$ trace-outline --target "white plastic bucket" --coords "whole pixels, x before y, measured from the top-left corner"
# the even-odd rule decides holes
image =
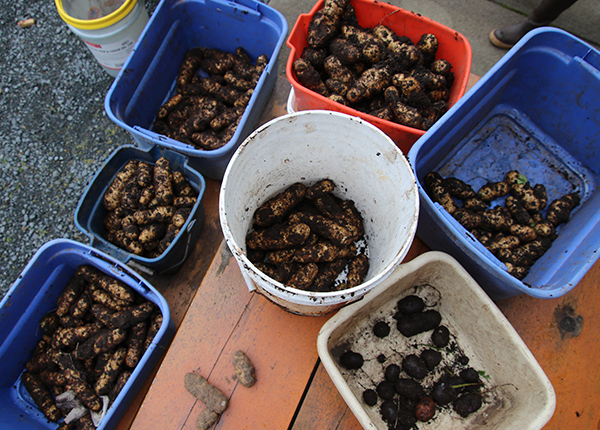
[[[80,38],[91,52],[102,67],[111,76],[116,77],[132,50],[149,19],[148,14],[142,1],[134,0],[119,1],[123,4],[118,6],[119,0],[102,2],[95,0],[55,0],[56,7],[60,15],[72,32]],[[118,8],[110,7],[110,3],[117,3]],[[106,8],[101,7],[108,4]]]
[[[414,175],[406,158],[390,138],[377,128],[359,118],[340,113],[327,111],[302,111],[274,119],[253,132],[241,145],[230,160],[222,182],[219,205],[220,220],[225,239],[237,262],[249,289],[254,290],[291,312],[303,315],[322,315],[357,300],[385,279],[401,262],[407,253],[415,235],[419,209],[418,192]],[[337,186],[334,194],[343,199],[352,199],[364,218],[366,239],[369,251],[370,268],[363,283],[348,290],[320,293],[289,288],[262,273],[245,256],[245,238],[250,228],[253,212],[266,200],[296,182],[311,184],[323,178],[331,178]]]

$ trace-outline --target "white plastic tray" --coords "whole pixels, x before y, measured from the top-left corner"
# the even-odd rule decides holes
[[[402,355],[414,350],[415,346],[430,343],[431,331],[407,339],[397,331],[392,317],[398,300],[415,291],[415,286],[420,286],[420,292],[426,296],[426,303],[435,304],[442,316],[442,323],[448,327],[462,350],[469,359],[469,366],[486,373],[484,388],[487,392],[482,408],[464,419],[454,412],[437,412],[432,421],[418,424],[421,429],[541,429],[553,415],[556,401],[552,385],[532,354],[506,318],[481,288],[452,257],[444,253],[433,251],[424,254],[397,268],[394,273],[365,296],[363,300],[345,307],[323,325],[317,343],[319,355],[327,372],[364,429],[388,429],[387,424],[380,418],[378,406],[368,407],[362,400],[362,391],[383,379],[383,368],[393,362],[400,364]],[[357,372],[347,370],[338,365],[339,356],[348,349],[361,353],[366,362]],[[390,323],[393,331],[383,339],[375,337],[371,331],[374,323],[383,319]],[[381,365],[376,358],[382,352],[388,359]]]

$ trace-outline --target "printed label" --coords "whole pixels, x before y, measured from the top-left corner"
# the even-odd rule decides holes
[[[107,68],[117,70],[121,68],[128,57],[135,44],[135,40],[129,36],[118,42],[103,44],[102,45],[85,41],[86,45],[100,64]]]

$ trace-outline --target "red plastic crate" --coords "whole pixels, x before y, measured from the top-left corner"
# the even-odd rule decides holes
[[[386,3],[372,0],[352,0],[351,3],[355,10],[360,26],[364,28],[371,28],[379,24],[385,25],[401,36],[406,36],[416,43],[425,32],[435,34],[439,42],[436,58],[448,60],[452,65],[455,78],[448,102],[451,107],[465,92],[471,68],[472,58],[471,46],[467,39],[455,30],[421,15]],[[323,7],[324,0],[319,0],[308,14],[300,14],[286,42],[291,49],[286,66],[286,76],[294,88],[296,103],[295,110],[311,110],[316,109],[337,111],[363,118],[376,126],[390,136],[402,151],[406,154],[419,137],[423,135],[425,131],[378,118],[333,101],[301,85],[296,78],[292,68],[293,62],[301,56],[303,50],[307,45],[307,31],[314,14]]]

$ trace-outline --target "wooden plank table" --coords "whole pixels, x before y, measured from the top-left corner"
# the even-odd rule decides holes
[[[288,313],[258,294],[249,292],[235,261],[224,244],[218,217],[219,182],[208,180],[204,201],[206,219],[202,234],[182,269],[176,275],[151,277],[150,282],[166,297],[178,330],[159,367],[147,381],[119,425],[118,429],[194,429],[196,418],[204,406],[185,389],[183,379],[187,372],[199,373],[224,392],[230,400],[229,406],[216,425],[215,429],[361,429],[360,425],[346,405],[318,359],[316,341],[319,329],[330,316],[306,317]],[[600,429],[600,336],[598,331],[600,315],[596,310],[600,305],[600,262],[597,262],[575,289],[561,298],[544,300],[523,296],[501,301],[498,305],[528,346],[552,382],[557,396],[557,410],[545,429]],[[242,387],[234,378],[231,356],[238,348],[245,351],[257,368],[257,384],[251,388]],[[284,78],[280,78],[260,122],[284,114],[290,86]],[[410,260],[428,249],[417,237],[404,261]]]

